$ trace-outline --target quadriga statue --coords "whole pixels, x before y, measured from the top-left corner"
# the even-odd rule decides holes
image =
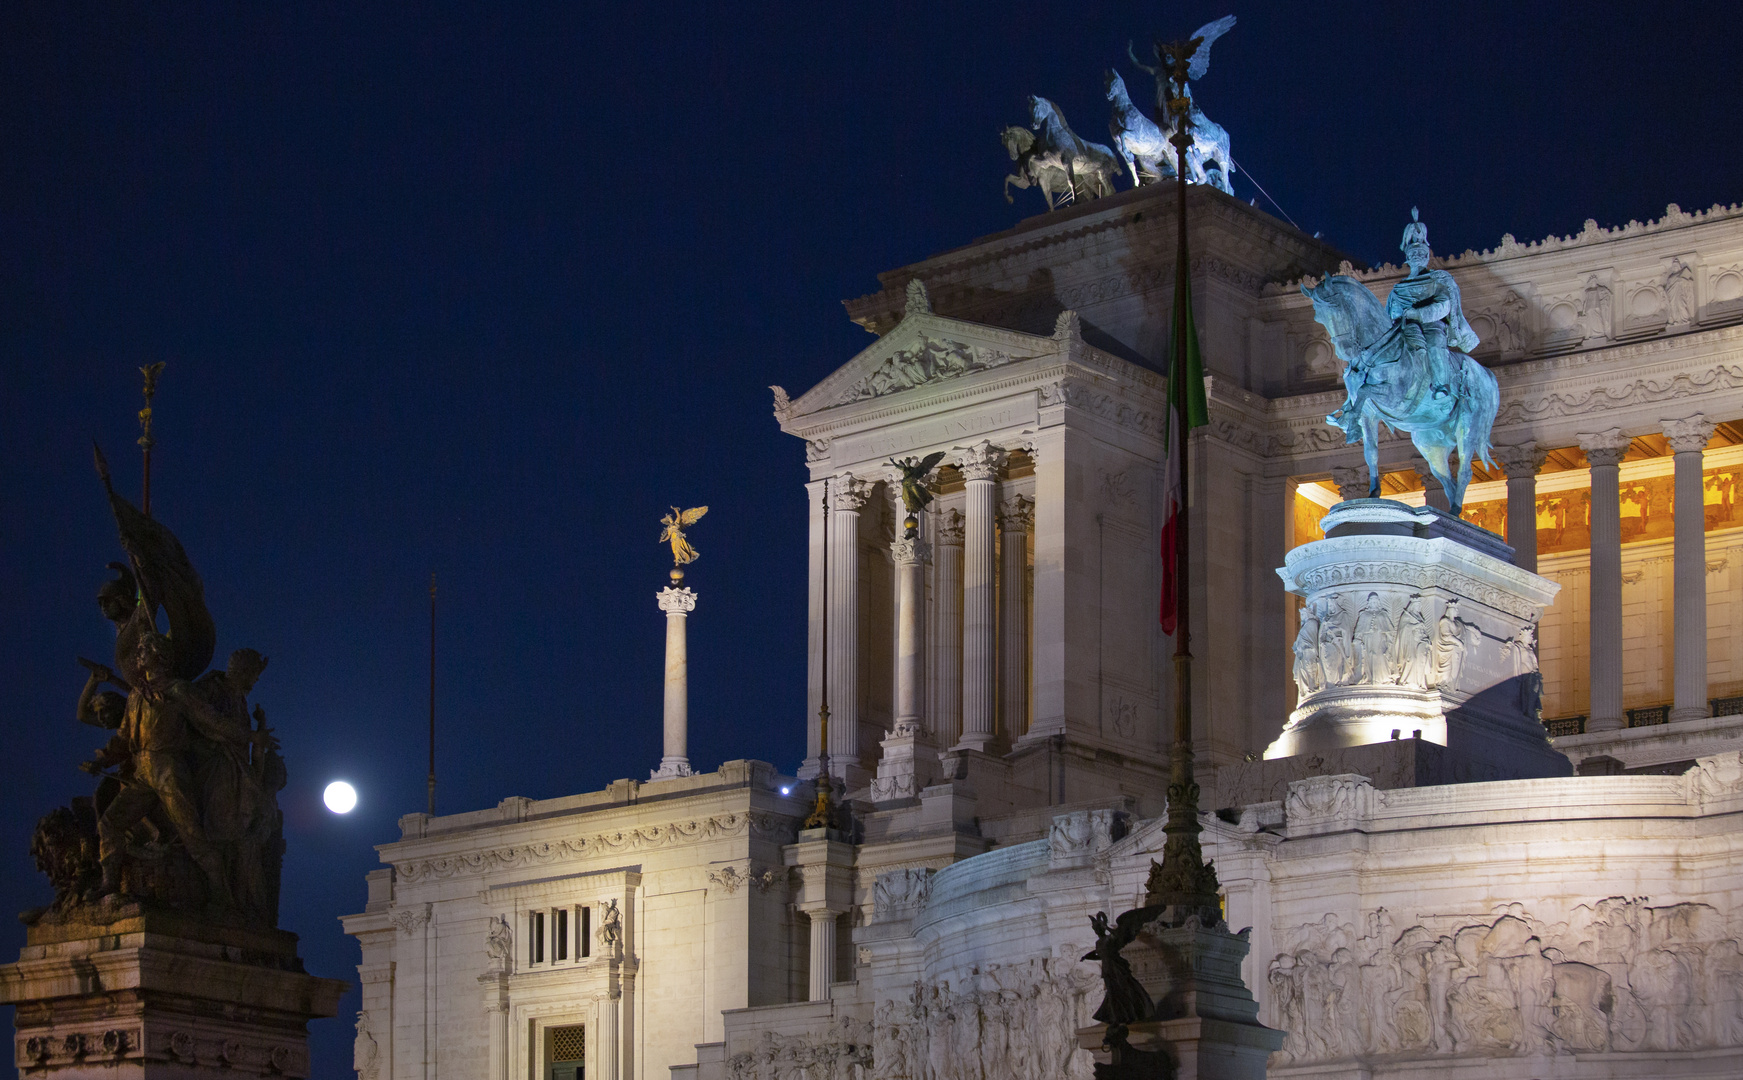
[[[252,648],[232,652],[226,669],[207,671],[217,640],[200,579],[175,534],[114,491],[100,452],[97,463],[128,561],[109,565],[121,575],[99,589],[98,604],[116,631],[113,666],[81,659],[89,674],[75,710],[78,721],[109,732],[108,742],[80,767],[98,779],[95,791],[43,817],[32,840],[32,854],[55,888],[54,904],[25,913],[25,922],[107,923],[145,908],[177,910],[233,925],[276,926],[283,850],[282,817],[276,799],[286,780],[284,764],[262,709],[246,701],[268,660]]]
[[[1490,435],[1499,404],[1496,378],[1469,355],[1479,340],[1463,316],[1459,288],[1449,272],[1427,268],[1431,257],[1426,228],[1414,208],[1400,244],[1410,272],[1394,286],[1384,305],[1362,282],[1345,275],[1331,275],[1316,286],[1301,286],[1345,366],[1346,403],[1326,419],[1343,430],[1349,443],[1362,443],[1370,480],[1370,498],[1379,498],[1378,436],[1381,424],[1407,433],[1447,495],[1453,514],[1461,511],[1474,459],[1492,467]],[[1455,475],[1448,456],[1456,450],[1459,459]]]

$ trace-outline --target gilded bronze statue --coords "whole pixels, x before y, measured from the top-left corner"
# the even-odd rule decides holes
[[[927,482],[927,477],[945,457],[945,452],[939,451],[918,460],[911,456],[900,459],[892,459],[886,463],[900,473],[900,491],[906,513],[904,524],[906,538],[915,539],[918,534],[918,515],[935,497]]]
[[[670,545],[674,562],[671,578],[675,584],[684,577],[681,567],[695,561],[698,557],[698,552],[689,542],[683,529],[696,523],[708,512],[709,507],[703,506],[682,510],[672,505],[671,512],[661,518],[663,530],[657,542]]]

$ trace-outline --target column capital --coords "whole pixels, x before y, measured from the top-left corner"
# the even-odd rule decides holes
[[[1497,445],[1492,448],[1492,456],[1503,468],[1508,479],[1534,478],[1547,459],[1547,451],[1539,447],[1535,441],[1527,441],[1522,443],[1509,445]]]
[[[894,560],[898,565],[923,563],[930,558],[931,550],[924,540],[900,537],[892,542],[891,549]]]
[[[1366,466],[1335,466],[1330,469],[1332,482],[1337,488],[1341,498],[1347,500],[1367,497],[1368,493],[1371,488]]]
[[[688,587],[680,588],[666,587],[656,594],[660,611],[668,613],[687,613],[695,609],[698,595]]]
[[[999,470],[1005,465],[1008,455],[1004,449],[994,446],[987,440],[982,440],[959,452],[958,467],[968,481],[995,479]]]
[[[1032,527],[1034,518],[1034,500],[1028,496],[1017,495],[1009,499],[1004,500],[998,505],[996,513],[1001,527],[1007,532],[1028,530]]]
[[[1590,464],[1595,467],[1619,465],[1631,442],[1630,437],[1624,435],[1620,428],[1612,428],[1603,432],[1578,434],[1577,439],[1578,445],[1586,455]]]
[[[1662,431],[1674,454],[1698,453],[1704,450],[1716,425],[1700,413],[1680,419],[1667,419],[1662,421]]]
[[[870,498],[875,486],[874,481],[857,477],[850,472],[845,472],[835,477],[831,485],[831,508],[838,511],[857,512]]]
[[[965,520],[963,514],[953,507],[935,516],[934,526],[938,543],[945,546],[962,546],[965,541]]]

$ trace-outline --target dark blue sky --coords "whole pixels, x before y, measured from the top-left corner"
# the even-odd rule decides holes
[[[1106,139],[1100,72],[1111,62],[1149,96],[1123,52],[1127,37],[1183,33],[1230,8],[1198,1],[1162,11],[1152,4],[475,5],[7,5],[0,13],[0,619],[0,725],[12,771],[0,790],[0,912],[48,900],[25,851],[35,818],[89,788],[76,767],[97,734],[72,720],[82,655],[103,656],[111,637],[91,598],[118,546],[90,465],[89,440],[105,444],[124,490],[137,491],[137,365],[163,359],[153,510],[180,535],[204,577],[224,653],[249,644],[273,658],[256,694],[283,738],[291,772],[283,925],[299,933],[312,972],[353,979],[356,950],[334,919],[363,905],[362,879],[401,813],[423,807],[427,575],[441,576],[441,808],[453,811],[595,788],[658,763],[662,621],[652,598],[668,566],[654,541],[665,505],[709,503],[690,580],[702,597],[691,623],[692,757],[701,768],[747,756],[794,768],[803,750],[803,450],[769,418],[769,382],[799,394],[870,341],[837,303],[875,288],[874,274],[1009,225],[1040,206],[1035,192],[1007,207],[999,127],[1022,121],[1025,94],[1053,97],[1081,135]],[[1234,154],[1304,227],[1373,262],[1392,258],[1407,208],[1419,204],[1440,252],[1524,239],[1743,198],[1739,19],[1716,4],[1586,5],[1323,3],[1234,7],[1241,25],[1216,45],[1199,101],[1231,133]],[[349,1018],[316,1024],[316,1076],[348,1068]],[[336,776],[360,787],[360,809],[342,820],[319,809],[319,788]],[[7,924],[0,955],[23,943],[23,927]]]

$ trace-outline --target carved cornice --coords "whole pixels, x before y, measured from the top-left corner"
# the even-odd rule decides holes
[[[731,812],[659,825],[642,825],[595,835],[488,848],[396,863],[395,874],[408,883],[556,863],[580,859],[615,856],[645,850],[743,836],[783,843],[792,842],[796,834],[796,819],[762,812]]]
[[[1294,575],[1303,593],[1314,595],[1323,590],[1381,583],[1403,586],[1419,591],[1438,588],[1524,620],[1535,619],[1541,614],[1539,606],[1520,596],[1460,572],[1444,564],[1429,564],[1392,559],[1365,559],[1353,552],[1347,560],[1309,568]],[[1354,537],[1343,542],[1355,548],[1364,537]]]
[[[1644,375],[1630,377],[1624,372],[1615,373],[1623,380],[1612,384],[1547,390],[1538,394],[1525,393],[1506,403],[1498,412],[1496,427],[1528,423],[1550,418],[1585,415],[1664,401],[1697,396],[1715,391],[1743,388],[1743,364],[1721,363],[1705,370],[1667,372],[1660,376]],[[1640,346],[1631,346],[1613,352],[1632,351]],[[1606,359],[1622,358],[1611,354]]]
[[[1165,403],[1150,407],[1128,400],[1121,395],[1095,390],[1084,382],[1069,377],[1043,385],[1040,389],[1040,403],[1042,407],[1066,405],[1151,437],[1160,436],[1165,416]]]
[[[1704,450],[1711,437],[1716,425],[1700,413],[1680,419],[1668,419],[1663,422],[1663,433],[1670,448],[1675,454],[1690,453],[1699,453]]]

